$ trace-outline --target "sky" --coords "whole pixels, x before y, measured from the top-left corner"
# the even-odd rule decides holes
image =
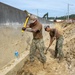
[[[22,10],[26,10],[31,13],[37,15],[41,17],[44,17],[42,16],[48,12],[49,16],[50,17],[56,17],[63,16],[68,14],[68,3],[69,5],[69,14],[75,14],[75,0],[0,0],[0,2],[2,2],[9,5]]]

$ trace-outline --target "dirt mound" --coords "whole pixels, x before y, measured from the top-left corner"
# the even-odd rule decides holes
[[[74,75],[75,73],[75,49],[74,51],[75,47],[75,24],[66,24],[66,26],[61,24],[59,24],[55,27],[58,27],[60,30],[61,32],[61,28],[58,26],[61,25],[63,29],[64,40],[64,44],[63,51],[65,56],[63,60],[64,61],[59,62],[58,58],[56,59],[54,59],[54,47],[55,43],[54,41],[53,45],[48,52],[46,56],[47,57],[47,61],[45,65],[45,68],[44,68],[42,63],[40,62],[41,61],[35,60],[35,62],[31,63],[29,61],[25,63],[25,64],[22,69],[17,72],[17,75]],[[45,44],[47,47],[47,45],[49,41],[49,36],[45,38],[48,38],[46,39],[45,40]]]
[[[68,24],[66,28],[64,28],[64,39],[65,37],[64,46],[64,50],[63,48],[65,56],[65,60],[67,61],[68,67],[70,74],[70,75],[74,75],[75,73],[75,24]]]
[[[69,73],[67,69],[67,65],[66,62],[62,63],[58,63],[56,59],[55,61],[54,58],[49,57],[49,60],[48,59],[45,65],[45,67],[43,67],[43,64],[37,60],[36,59],[33,63],[27,62],[26,62],[22,69],[20,69],[17,73],[17,75],[63,75],[61,74],[65,75],[69,75]],[[49,54],[47,55],[49,56]],[[64,67],[64,65],[65,65],[65,66]]]

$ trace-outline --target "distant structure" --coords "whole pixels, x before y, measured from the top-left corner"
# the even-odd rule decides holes
[[[51,22],[55,22],[56,20],[56,19],[52,17],[50,18],[48,14],[48,11],[45,15],[44,13],[43,19],[44,18],[49,21]]]
[[[48,19],[48,12],[45,14],[44,13],[43,19],[44,17],[47,21]]]
[[[47,12],[46,14],[44,14],[43,18],[45,18],[45,19],[50,21],[51,22],[62,22],[64,20],[60,19],[56,18],[58,17],[49,17]]]

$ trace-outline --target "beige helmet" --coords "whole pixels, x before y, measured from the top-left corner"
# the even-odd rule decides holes
[[[50,28],[50,26],[44,26],[45,32],[47,28]]]
[[[37,19],[37,16],[31,14],[30,17],[30,23],[34,23]]]

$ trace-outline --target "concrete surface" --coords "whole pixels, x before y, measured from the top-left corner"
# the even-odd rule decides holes
[[[26,16],[25,12],[24,12],[21,10],[13,7],[0,2],[0,25],[23,25],[23,23],[25,20]]]
[[[27,51],[25,52],[23,52],[20,57],[13,60],[5,66],[0,70],[0,75],[16,75],[18,70],[22,68],[24,64],[24,63],[28,58],[28,56],[29,52]]]

